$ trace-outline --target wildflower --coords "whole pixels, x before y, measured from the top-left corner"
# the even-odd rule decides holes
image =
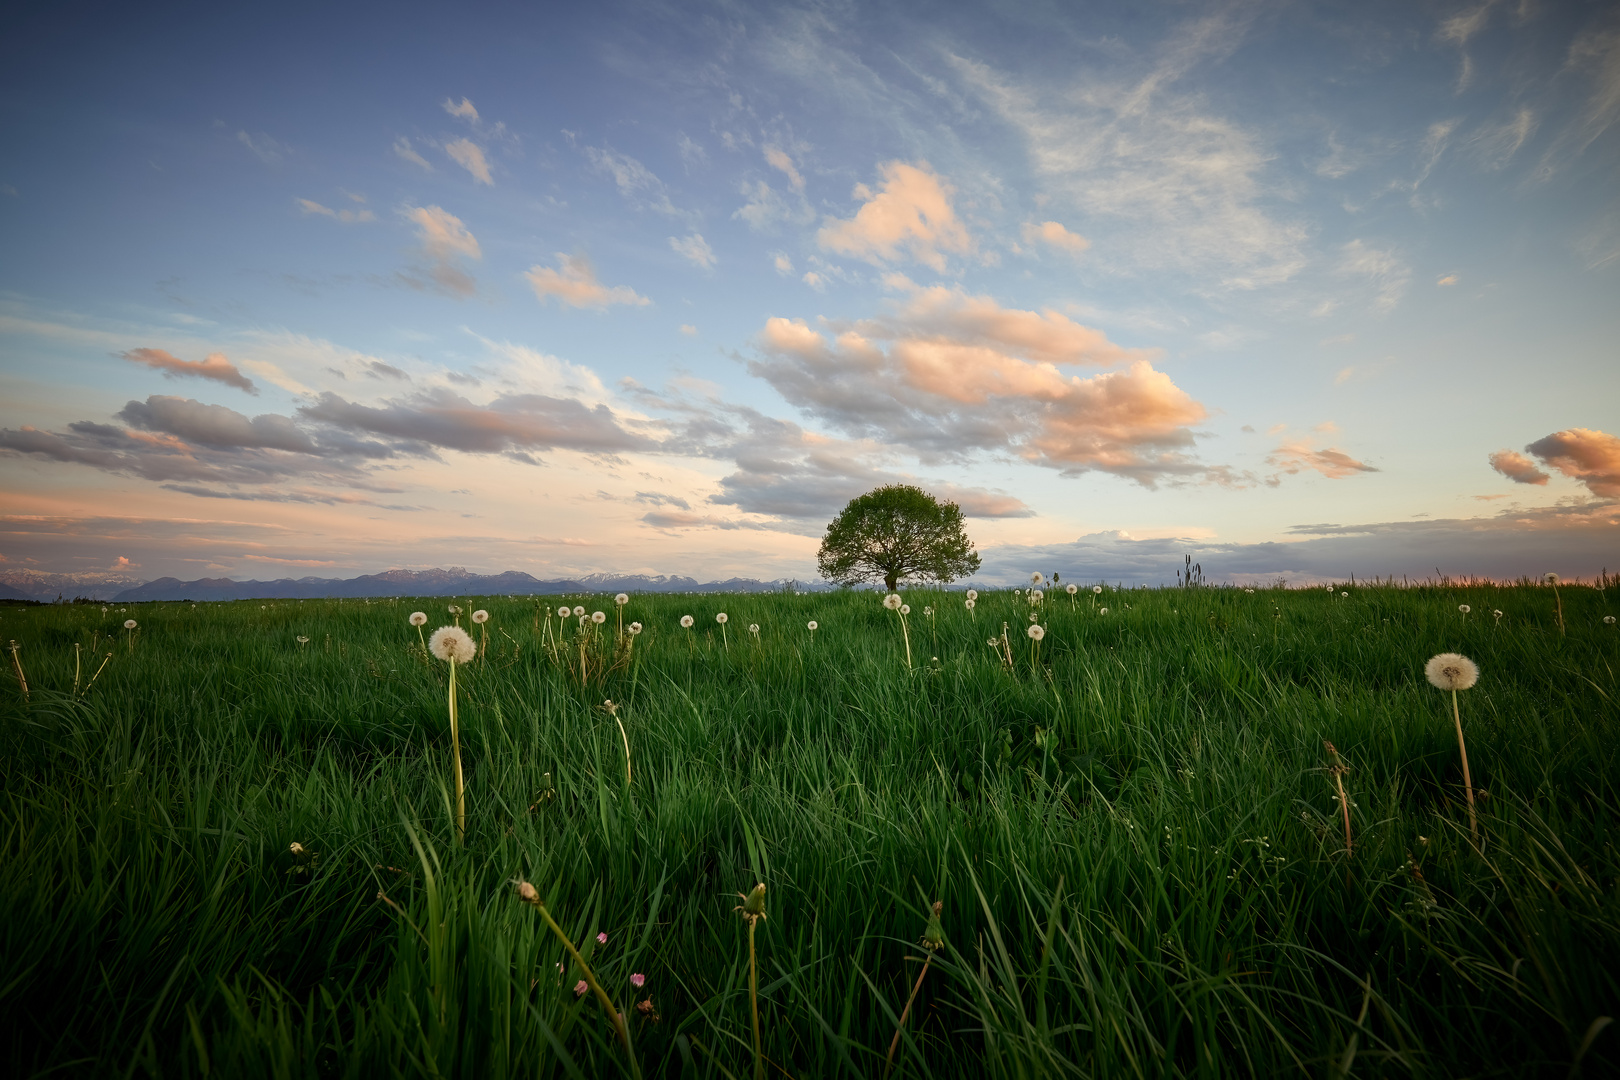
[[[632,986],[638,989],[644,987],[646,980],[644,973],[633,973],[630,977],[630,981]]]
[[[571,613],[571,609],[565,605],[558,608],[557,613],[560,618],[567,618]]]
[[[606,617],[605,613],[601,611],[596,611],[591,614],[590,618],[592,623],[598,625],[605,623]]]
[[[614,597],[614,603],[619,606],[622,606],[628,603],[629,598],[626,593],[621,592]]]
[[[729,617],[726,612],[721,612],[716,615],[716,622],[723,625],[728,622]]]
[[[966,594],[967,599],[971,601],[976,601],[978,597],[977,590],[969,589]]]
[[[132,619],[127,619],[124,623],[124,628],[127,630],[132,630],[136,628],[138,624],[136,620]]]
[[[424,612],[418,611],[412,613],[409,617],[409,622],[411,626],[422,627],[427,621],[427,617]]]
[[[628,630],[631,635],[639,635],[642,631],[643,628],[641,622],[633,622],[629,625]]]
[[[436,657],[442,660],[466,664],[476,657],[477,650],[472,638],[463,630],[453,626],[446,626],[438,629],[429,639],[429,651]]]
[[[539,895],[532,883],[525,881],[519,883],[517,887],[517,891],[520,898],[523,902],[534,904],[539,902]],[[559,971],[562,967],[559,963]]]
[[[1039,642],[1045,637],[1045,628],[1039,624],[1036,623],[1029,626],[1027,632],[1028,636],[1034,641]]]
[[[680,622],[681,627],[689,629],[694,625],[694,618],[690,615],[685,615],[681,617]]]
[[[816,631],[818,628],[818,623],[814,619],[807,622],[807,629],[812,632]]]
[[[608,939],[608,935],[604,932],[599,932],[596,938],[598,944],[605,945]]]
[[[1425,674],[1429,682],[1436,687],[1443,690],[1465,690],[1474,686],[1477,681],[1479,673],[1477,665],[1466,657],[1453,653],[1444,653],[1432,657],[1425,666]]]
[[[574,991],[577,997],[581,996],[588,990],[588,985],[586,981],[582,979],[575,984]]]
[[[899,610],[902,605],[902,599],[898,594],[892,593],[884,598],[883,603],[886,608],[890,610]]]
[[[576,606],[571,610],[574,617],[583,617],[586,613],[586,609],[582,606]]]

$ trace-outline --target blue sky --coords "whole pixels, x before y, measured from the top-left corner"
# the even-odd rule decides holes
[[[36,15],[4,44],[0,181],[0,455],[5,462],[0,567],[201,577],[329,576],[447,564],[557,576],[598,571],[807,578],[823,526],[846,500],[883,481],[913,481],[963,504],[991,580],[1044,571],[1158,581],[1190,550],[1218,577],[1307,580],[1397,573],[1594,574],[1620,549],[1620,21],[1610,4],[675,5],[283,8],[271,12],[62,9]]]

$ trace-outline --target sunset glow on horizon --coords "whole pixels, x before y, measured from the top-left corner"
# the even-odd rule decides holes
[[[821,532],[848,500],[882,483],[909,482],[961,505],[992,585],[1055,569],[1075,578],[1161,583],[1191,554],[1221,582],[1454,575],[1590,577],[1620,564],[1620,16],[1603,4],[1447,5],[661,6],[280,9],[29,13],[5,43],[7,158],[0,166],[0,460],[4,467],[0,570],[269,579],[447,566],[559,579],[594,573],[813,579]]]

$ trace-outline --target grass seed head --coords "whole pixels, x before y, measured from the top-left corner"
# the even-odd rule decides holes
[[[1430,658],[1425,667],[1425,674],[1429,682],[1437,688],[1444,690],[1465,690],[1474,686],[1478,680],[1479,670],[1476,664],[1467,657],[1454,653],[1443,653]]]

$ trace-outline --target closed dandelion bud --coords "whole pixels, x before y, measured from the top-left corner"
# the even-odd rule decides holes
[[[766,919],[765,899],[766,887],[764,883],[757,883],[748,895],[738,894],[744,903],[737,909],[741,911],[744,919]]]
[[[942,947],[944,943],[944,938],[941,919],[943,906],[942,901],[936,901],[932,906],[930,916],[922,940],[922,944],[931,951]]]
[[[530,882],[525,881],[517,883],[517,893],[520,899],[524,902],[533,905],[538,905],[539,901],[539,895],[537,889]]]

